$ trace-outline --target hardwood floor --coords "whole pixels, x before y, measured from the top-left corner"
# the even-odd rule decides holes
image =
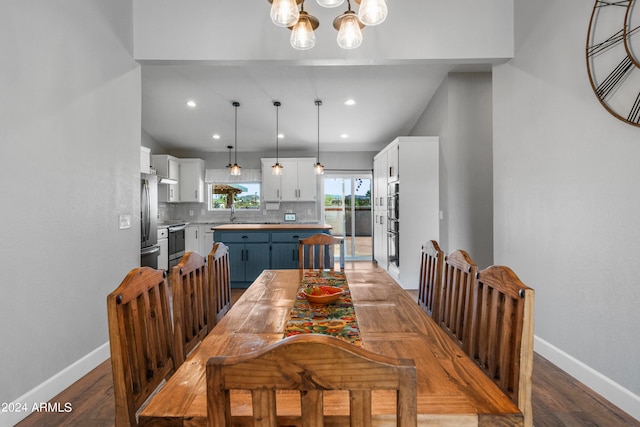
[[[535,353],[534,358],[532,401],[534,426],[539,427],[595,427],[640,426],[640,423],[539,355]],[[113,394],[110,360],[107,360],[50,401],[64,407],[65,403],[71,403],[72,411],[58,413],[48,412],[34,413],[18,424],[17,427],[56,427],[63,426],[96,427],[113,427],[115,408]],[[350,263],[346,268],[371,268],[371,263]],[[233,290],[233,302],[241,295],[243,290]]]

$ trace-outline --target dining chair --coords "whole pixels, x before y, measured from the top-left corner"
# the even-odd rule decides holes
[[[534,318],[534,290],[525,285],[510,268],[503,266],[492,266],[478,272],[473,292],[473,312],[470,333],[469,349],[468,353],[485,372],[512,400],[524,414],[524,425],[529,427],[533,425],[531,394],[532,382]]]
[[[208,300],[209,304],[210,320],[209,327],[211,330],[215,323],[219,322],[227,312],[231,306],[231,292],[229,262],[229,253],[228,248],[223,242],[215,242],[208,256],[208,265],[209,295]]]
[[[463,250],[456,250],[447,255],[444,260],[441,292],[436,321],[444,331],[464,350],[468,347],[470,320],[472,315],[470,298],[476,277],[477,266],[472,260],[467,252]]]
[[[173,349],[173,336],[168,288],[165,272],[147,267],[140,267],[130,271],[119,286],[107,296],[107,310],[111,360],[115,402],[115,425],[119,427],[137,425],[136,413],[143,405],[147,399],[174,371],[176,366]]]
[[[299,269],[317,269],[322,270],[328,267],[332,272],[335,268],[334,262],[335,245],[339,245],[339,262],[340,270],[344,272],[344,260],[345,256],[343,239],[322,233],[318,233],[309,237],[299,240],[298,249]]]
[[[395,390],[397,395],[396,402],[396,417],[398,427],[417,426],[416,369],[413,360],[391,358],[369,352],[332,336],[317,334],[302,334],[283,339],[246,355],[211,357],[207,364],[207,408],[209,427],[218,427],[231,425],[230,395],[232,390],[251,390],[252,396],[253,418],[255,425],[274,427],[278,425],[276,397],[276,391],[287,390],[299,391],[301,400],[301,425],[306,426],[322,426],[324,417],[323,404],[323,391],[328,390],[349,390],[350,414],[350,426],[370,426],[372,418],[371,390]]]
[[[210,319],[208,299],[209,292],[208,287],[207,271],[204,257],[195,252],[187,252],[172,270],[172,278],[171,283],[172,293],[174,336],[174,344],[177,366],[183,363],[186,357],[202,340],[208,334],[210,322],[215,320]]]
[[[439,315],[439,304],[441,292],[444,254],[435,240],[429,240],[422,246],[421,253],[421,259],[418,294],[418,302],[425,312],[433,318],[437,319]]]

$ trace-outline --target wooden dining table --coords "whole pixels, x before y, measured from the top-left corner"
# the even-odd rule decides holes
[[[419,306],[417,302],[382,269],[359,270],[355,268],[346,272],[363,348],[389,357],[414,359],[417,370],[418,424],[426,426],[523,426],[523,416],[515,404],[497,386],[439,327]],[[298,270],[265,270],[244,293],[228,312],[139,414],[139,426],[205,426],[207,417],[206,396],[206,362],[212,356],[245,354],[282,339],[302,280],[302,272]],[[371,395],[375,425],[394,425],[395,398],[382,392]],[[337,391],[325,395],[325,415],[348,415],[348,396]],[[278,397],[278,415],[284,419],[293,417],[300,412],[299,395],[283,392]],[[232,414],[244,417],[247,425],[251,414],[251,402],[249,393],[232,395]]]

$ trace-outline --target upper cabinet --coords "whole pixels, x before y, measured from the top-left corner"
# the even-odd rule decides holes
[[[389,183],[395,182],[399,180],[399,164],[400,166],[399,157],[399,153],[400,145],[398,141],[394,141],[389,148],[386,153],[387,161],[387,178]]]
[[[159,202],[196,202],[201,203],[205,202],[204,179],[205,162],[201,159],[192,158],[190,159],[181,159],[168,155],[153,155],[151,161],[160,179],[158,189],[158,198]],[[162,182],[163,179],[169,179],[171,183]]]
[[[204,160],[195,158],[179,160],[180,166],[179,180],[180,194],[180,202],[194,202],[201,203],[205,202],[204,193],[204,178],[205,164]]]
[[[158,202],[179,202],[180,200],[179,176],[180,172],[180,166],[179,159],[169,155],[152,155],[151,161],[153,166],[156,170],[157,175],[159,176],[158,197]],[[174,184],[166,184],[161,182],[162,178],[171,180]]]
[[[140,169],[141,173],[146,173],[146,174],[150,173],[150,167],[151,163],[150,161],[151,157],[149,148],[142,146],[141,147]]]
[[[265,201],[281,201],[285,202],[298,201],[316,201],[317,179],[313,167],[316,161],[315,158],[297,158],[279,159],[279,163],[283,166],[283,170],[282,175],[278,176],[272,174],[272,165],[276,162],[276,158],[262,158],[262,193]]]

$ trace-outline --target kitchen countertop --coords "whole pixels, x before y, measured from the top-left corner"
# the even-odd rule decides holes
[[[332,229],[332,226],[328,224],[316,224],[294,223],[284,223],[264,224],[242,223],[231,223],[229,224],[225,224],[212,227],[212,230],[217,231],[251,230],[328,230]]]

